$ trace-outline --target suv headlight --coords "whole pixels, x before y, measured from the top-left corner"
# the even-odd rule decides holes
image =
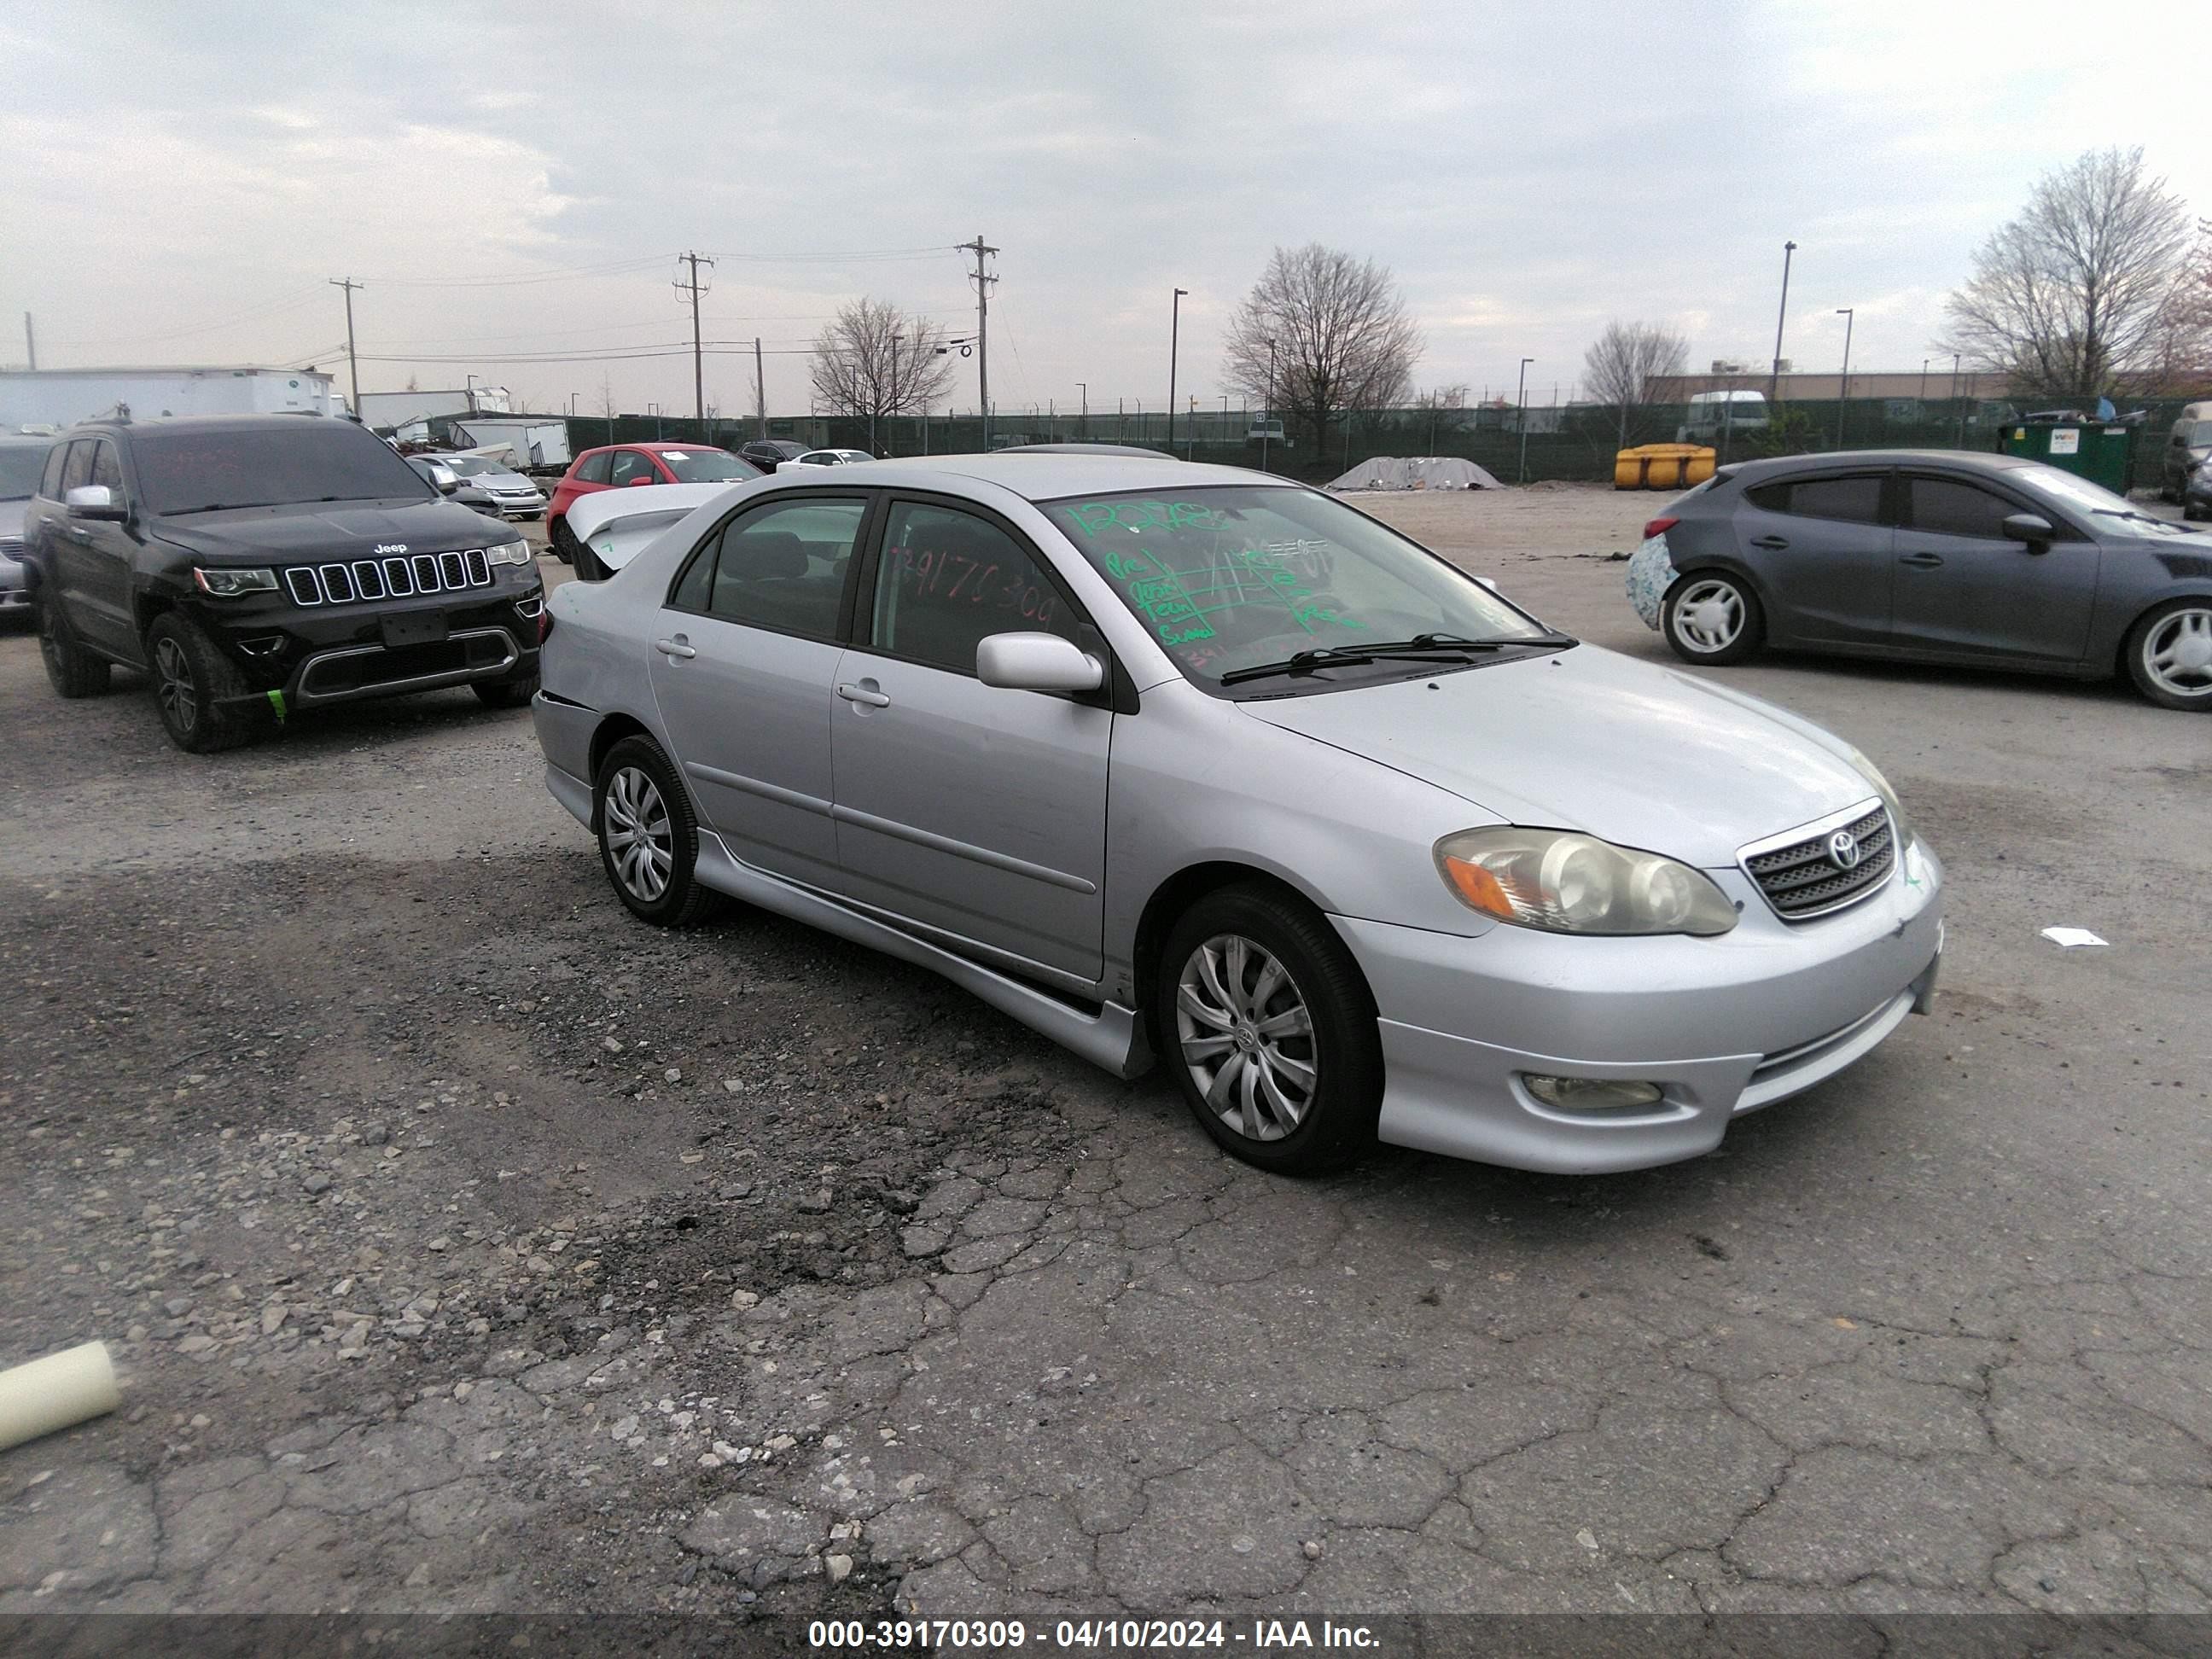
[[[511,564],[526,567],[535,561],[526,540],[516,539],[487,549],[487,560],[491,566]]]
[[[1622,848],[1580,832],[1503,826],[1462,832],[1439,841],[1433,850],[1439,872],[1455,896],[1470,908],[1506,923],[1556,933],[1589,935],[1722,934],[1737,924],[1736,908],[1706,875],[1687,865],[1650,853]]]
[[[274,571],[265,568],[234,568],[194,567],[192,572],[197,586],[204,593],[219,598],[239,597],[258,592],[275,592],[278,585]]]
[[[1915,838],[1914,831],[1893,789],[1880,769],[1863,753],[1854,747],[1849,749],[1848,758],[1880,795],[1890,817],[1899,859]]]

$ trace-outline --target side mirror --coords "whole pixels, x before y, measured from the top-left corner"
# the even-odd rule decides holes
[[[2002,529],[2009,538],[2023,543],[2033,552],[2045,551],[2055,538],[2055,529],[2049,520],[2039,515],[2023,513],[2009,515],[2002,521]]]
[[[433,466],[431,478],[434,486],[443,496],[453,496],[461,488],[459,476],[449,469],[440,466]]]
[[[73,487],[66,492],[64,505],[68,517],[92,520],[121,521],[127,518],[127,509],[116,501],[110,486],[93,484]]]
[[[656,481],[650,474],[636,476],[627,481],[627,487],[649,486]]]
[[[1012,632],[987,636],[977,644],[976,674],[984,685],[1030,690],[1082,692],[1097,690],[1103,684],[1104,672],[1100,661],[1060,635],[1037,632]]]

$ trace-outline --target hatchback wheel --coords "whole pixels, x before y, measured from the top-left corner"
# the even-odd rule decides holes
[[[251,740],[256,729],[250,710],[251,692],[237,668],[197,625],[172,611],[157,618],[147,635],[149,665],[159,714],[172,743],[187,752],[207,753],[236,747]]]
[[[662,750],[647,738],[633,737],[615,744],[601,763],[595,786],[595,815],[603,866],[619,897],[634,914],[659,927],[687,926],[708,915],[717,896],[694,878],[698,830],[690,805]]]
[[[108,660],[85,649],[75,641],[55,599],[41,595],[36,609],[41,658],[54,691],[64,699],[76,699],[104,693],[110,688],[112,666]]]
[[[1747,660],[1757,653],[1764,641],[1763,615],[1756,598],[1742,580],[1725,573],[1708,571],[1681,576],[1668,591],[1662,603],[1662,631],[1670,647],[1685,660],[1708,665],[1729,665]]]
[[[1186,913],[1168,935],[1157,977],[1155,1024],[1164,1056],[1195,1116],[1218,1144],[1241,1159],[1280,1174],[1316,1174],[1352,1162],[1373,1141],[1384,1073],[1372,999],[1354,959],[1325,920],[1308,906],[1259,887],[1235,887],[1209,894]]]
[[[2179,709],[2212,709],[2212,599],[2191,599],[2176,601],[2153,611],[2136,623],[2129,636],[2124,653],[2130,677],[2142,696],[2163,707]]]
[[[548,531],[549,549],[561,563],[573,565],[575,540],[564,518],[552,520]]]

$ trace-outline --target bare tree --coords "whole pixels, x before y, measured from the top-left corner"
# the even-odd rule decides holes
[[[2144,169],[2142,150],[2114,149],[2090,152],[2036,181],[2025,211],[1995,232],[1976,253],[1972,279],[1949,296],[1942,349],[1960,351],[1978,367],[2007,373],[2016,397],[2090,398],[2123,389],[2153,391],[2167,373],[2198,355],[2206,339],[2206,319],[2190,301],[2191,279],[2202,252],[2180,198]]]
[[[1404,403],[1411,390],[1411,372],[1422,350],[1421,336],[1388,268],[1315,243],[1296,250],[1275,249],[1261,277],[1231,316],[1224,344],[1224,380],[1229,387],[1311,429],[1316,456],[1323,453],[1332,416],[1357,409],[1376,410]]]
[[[945,343],[945,330],[915,315],[902,314],[895,306],[865,297],[842,307],[815,341],[810,368],[811,391],[817,406],[831,414],[868,419],[872,434],[875,422],[898,415],[921,413],[945,395],[952,380],[953,365],[938,349]]]
[[[1686,362],[1686,338],[1660,324],[1610,321],[1601,336],[1586,351],[1583,381],[1594,402],[1619,408],[1619,447],[1626,447],[1631,419],[1636,410],[1650,402],[1651,382],[1657,377],[1680,375]]]

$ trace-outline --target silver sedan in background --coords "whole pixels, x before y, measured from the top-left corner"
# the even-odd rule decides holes
[[[45,461],[53,445],[50,437],[0,435],[0,617],[28,614],[30,608],[27,574],[21,558],[24,548],[23,523],[26,507],[35,493]]]
[[[1939,865],[1875,767],[1844,742],[1771,706],[1560,635],[1425,550],[1330,496],[1261,474],[1146,458],[1028,453],[902,461],[768,477],[662,501],[654,488],[607,493],[607,534],[629,513],[653,529],[607,582],[566,584],[550,596],[535,720],[554,796],[595,833],[615,895],[648,922],[684,924],[728,895],[933,969],[1034,1029],[1125,1077],[1162,1058],[1203,1127],[1235,1156],[1287,1173],[1339,1165],[1376,1139],[1533,1170],[1599,1172],[1683,1159],[1715,1147],[1735,1117],[1834,1075],[1929,1002],[1942,941]]]

